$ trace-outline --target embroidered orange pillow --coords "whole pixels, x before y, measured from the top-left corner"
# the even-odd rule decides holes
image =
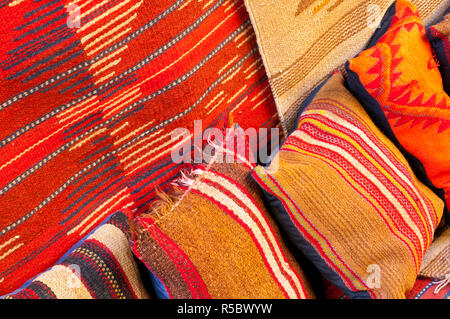
[[[415,6],[406,0],[398,0],[395,5],[395,13],[390,19],[389,28],[376,44],[349,61],[347,65],[347,70],[349,74],[348,87],[358,98],[374,121],[383,131],[403,151],[410,153],[407,157],[418,176],[425,175],[421,170],[425,169],[426,174],[436,188],[444,190],[447,206],[450,202],[450,99],[444,90],[441,75],[419,14]],[[413,163],[417,158],[421,163]]]

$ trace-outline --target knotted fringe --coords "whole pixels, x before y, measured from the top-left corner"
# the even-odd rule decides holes
[[[139,241],[151,225],[143,221],[142,218],[151,218],[155,223],[171,214],[183,199],[189,192],[196,179],[205,172],[203,169],[192,167],[181,171],[181,177],[171,183],[173,187],[170,191],[166,192],[156,189],[156,194],[157,198],[151,205],[148,212],[141,214],[133,219],[129,219],[130,230],[133,236],[133,241]]]
[[[156,223],[171,214],[188,193],[194,184],[195,180],[208,171],[213,163],[217,160],[218,156],[222,156],[224,152],[228,151],[221,145],[216,144],[212,139],[210,134],[207,139],[207,143],[214,148],[215,152],[214,155],[205,168],[198,166],[192,166],[181,171],[181,177],[171,183],[173,187],[169,192],[163,192],[156,188],[156,194],[158,198],[151,205],[149,211],[129,220],[130,230],[132,233],[133,241],[137,242],[141,240],[150,225],[141,219],[150,218]],[[227,141],[228,136],[226,138]]]

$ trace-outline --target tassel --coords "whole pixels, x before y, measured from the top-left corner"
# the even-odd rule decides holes
[[[444,279],[435,283],[438,286],[435,289],[434,294],[437,294],[444,288],[449,284],[450,284],[450,274],[446,274]]]

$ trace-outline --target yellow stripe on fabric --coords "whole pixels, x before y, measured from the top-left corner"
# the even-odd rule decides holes
[[[406,197],[408,201],[415,209],[423,225],[431,225],[434,223],[431,220],[425,221],[422,213],[424,209],[420,209],[416,201],[412,198],[407,190],[402,187],[390,173],[386,171],[384,167],[374,158],[357,142],[351,137],[346,134],[335,129],[317,120],[313,119],[309,119],[305,122],[313,124],[324,131],[340,138],[348,142],[360,152],[362,156],[369,160],[385,177],[389,179],[402,194]],[[426,237],[427,241],[427,245],[422,246],[422,251],[424,254],[426,248],[431,242],[430,230],[425,226]],[[337,118],[337,116],[333,116],[326,111],[320,113],[320,115],[333,121],[337,120],[342,121],[342,118]],[[378,177],[373,176],[378,180]],[[356,158],[354,159],[359,162]],[[390,190],[387,191],[391,192]]]
[[[267,188],[269,188],[276,197],[281,198],[288,207],[287,208],[294,216],[303,229],[319,243],[322,252],[318,251],[320,255],[325,254],[331,261],[344,275],[346,279],[350,280],[357,290],[361,291],[363,290],[367,290],[363,282],[356,278],[350,271],[348,266],[343,263],[333,252],[330,246],[325,241],[322,235],[312,228],[305,218],[303,218],[290,199],[286,196],[284,194],[274,182],[267,176],[268,174],[263,167],[257,166],[255,172],[263,182]]]
[[[416,250],[412,241],[408,238],[401,232],[398,229],[393,223],[383,208],[370,193],[366,192],[364,188],[360,187],[354,179],[343,169],[332,161],[323,156],[310,152],[304,150],[294,146],[290,145],[285,147],[299,153],[317,158],[327,163],[342,175],[346,181],[368,200],[374,207],[385,219],[389,228],[393,230],[395,235],[399,237],[411,250],[417,271],[418,271],[418,256]]]

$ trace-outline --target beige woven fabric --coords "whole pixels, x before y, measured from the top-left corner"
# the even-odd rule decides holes
[[[418,276],[441,279],[444,279],[446,275],[450,275],[450,228],[445,231],[437,238],[433,242],[423,260],[421,269]]]
[[[311,91],[334,70],[340,67],[350,58],[354,56],[363,49],[378,25],[387,9],[394,1],[388,0],[245,0],[258,39],[259,47],[275,98],[281,122],[286,133],[291,129],[295,121],[299,107]],[[450,0],[413,0],[427,26],[441,16],[450,4]]]

